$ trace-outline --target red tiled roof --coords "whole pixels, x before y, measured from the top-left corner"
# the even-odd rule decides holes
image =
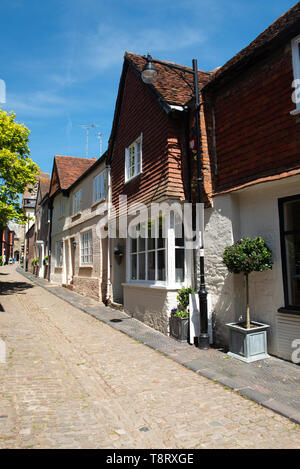
[[[43,199],[45,195],[49,192],[50,183],[50,179],[49,177],[47,178],[40,178],[39,182],[40,186],[41,195],[41,199]]]
[[[168,67],[167,64],[173,64],[165,61],[166,65],[155,63],[155,66],[158,70],[157,80],[153,84],[153,86],[163,99],[163,100],[169,104],[178,105],[185,105],[190,101],[194,94],[193,75],[190,73],[185,73],[185,70],[193,71],[191,68],[175,64],[182,69],[182,71]],[[125,52],[125,59],[129,60],[134,67],[140,73],[147,61],[145,57],[133,53]],[[199,88],[200,90],[209,80],[211,73],[198,70]]]
[[[59,155],[55,155],[54,157],[58,175],[60,187],[60,189],[64,190],[69,188],[88,168],[94,164],[97,159],[95,158],[85,158],[69,156]]]
[[[35,186],[29,185],[26,189],[23,194],[23,199],[31,199],[29,198],[35,199],[36,197],[37,190],[38,186],[38,182],[42,179],[48,179],[50,184],[50,177],[49,173],[44,172],[40,170],[39,173],[36,178],[36,182]]]
[[[234,70],[238,70],[249,63],[261,54],[272,48],[276,44],[282,43],[285,37],[288,39],[291,35],[297,36],[300,32],[300,1],[295,6],[282,15],[246,47],[239,52],[224,65],[222,67],[218,68],[216,72],[212,74],[210,82],[212,85],[224,77],[230,75],[230,72]]]

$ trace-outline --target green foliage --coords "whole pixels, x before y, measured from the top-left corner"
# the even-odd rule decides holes
[[[189,294],[194,294],[195,292],[191,287],[183,288],[179,290],[178,291],[177,299],[178,303],[177,307],[172,309],[171,314],[181,318],[185,318],[189,317],[189,313],[188,313],[187,309],[189,305]]]
[[[171,314],[177,317],[182,318],[188,318],[189,316],[189,315],[188,311],[184,310],[181,310],[177,308],[174,308],[171,310]]]
[[[182,310],[186,310],[189,304],[189,294],[193,294],[196,292],[190,287],[185,288],[183,287],[182,289],[178,290],[177,300],[178,302],[178,308]]]
[[[272,267],[272,252],[267,246],[264,239],[261,237],[252,238],[245,238],[240,240],[231,246],[225,248],[223,255],[223,262],[231,273],[240,273],[249,274],[254,271],[259,272],[273,268]]]
[[[4,265],[3,264],[3,258],[4,257],[0,256],[0,266]]]
[[[29,158],[30,152],[28,147],[29,137],[29,130],[22,124],[15,123],[15,114],[5,112],[0,109],[0,178],[1,182],[0,191],[0,229],[5,228],[9,220],[13,220],[20,223],[25,223],[27,219],[24,209],[20,205],[20,201],[19,194],[23,194],[27,186],[35,184],[38,173],[38,166]]]
[[[32,263],[31,261],[32,266],[38,265],[39,261],[39,258],[33,258]]]

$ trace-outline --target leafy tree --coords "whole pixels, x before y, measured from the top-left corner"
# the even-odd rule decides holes
[[[16,122],[14,113],[7,113],[0,109],[0,229],[5,228],[9,220],[13,220],[20,223],[25,223],[28,218],[20,204],[20,198],[19,194],[23,194],[25,190],[28,186],[35,185],[39,169],[29,156],[30,152],[28,146],[30,130],[23,125]]]
[[[254,271],[259,272],[273,268],[272,267],[272,252],[267,246],[264,239],[261,237],[256,237],[254,238],[245,238],[240,240],[233,245],[225,248],[223,255],[223,261],[230,272],[238,274],[242,272],[245,276],[246,282],[246,324],[247,330],[250,326],[249,290],[249,274]]]

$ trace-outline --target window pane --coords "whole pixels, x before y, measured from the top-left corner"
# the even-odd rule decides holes
[[[178,248],[176,249],[175,250],[175,281],[180,283],[184,282],[184,256],[185,250],[183,249]]]
[[[286,252],[287,272],[288,294],[288,300],[289,306],[295,306],[300,307],[300,233],[296,234],[290,235],[285,236]]]
[[[159,237],[157,241],[157,247],[160,248],[164,248],[165,246],[165,239],[163,238],[162,225],[162,220],[159,220]]]
[[[158,261],[157,276],[157,280],[161,280],[162,281],[166,280],[165,260],[165,250],[160,250],[162,251],[158,251],[157,256]]]
[[[184,227],[180,220],[180,224],[176,224],[175,227],[175,246],[183,247],[184,245]]]
[[[148,280],[155,280],[155,252],[149,252],[148,255]]]
[[[138,255],[139,267],[139,280],[145,280],[145,253],[143,253]]]
[[[132,280],[136,280],[137,278],[137,256],[138,255],[135,254],[131,255],[131,278]]]
[[[298,200],[294,201],[286,202],[284,206],[284,230],[287,231],[292,231],[299,230],[300,232],[300,200]]]
[[[133,238],[131,240],[131,252],[133,253],[137,252],[137,239]]]

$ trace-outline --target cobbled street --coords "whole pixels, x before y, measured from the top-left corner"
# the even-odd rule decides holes
[[[16,272],[14,266],[0,267],[0,338],[6,343],[6,363],[0,363],[0,448],[233,448],[300,448],[300,427],[287,419],[244,398],[234,392],[183,367],[155,351],[102,323],[32,283]]]

